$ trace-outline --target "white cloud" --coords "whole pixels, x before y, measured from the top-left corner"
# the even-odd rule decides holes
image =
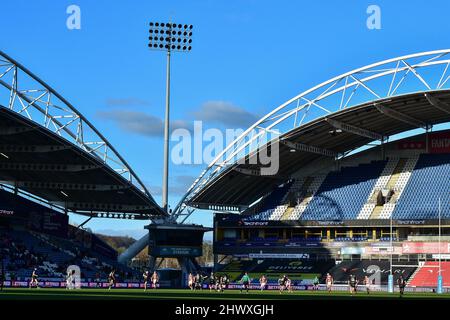
[[[193,113],[196,119],[197,120],[201,120],[205,122],[220,124],[230,129],[240,128],[245,129],[257,121],[260,117],[257,115],[247,111],[244,109],[229,102],[223,101],[208,101],[201,105],[200,109],[194,112]]]
[[[129,132],[141,135],[153,137],[162,137],[164,133],[164,122],[159,118],[139,111],[135,111],[119,109],[108,111],[100,111],[96,113],[97,117],[107,120],[113,121],[116,124],[123,130]],[[172,130],[180,128],[188,128],[189,126],[187,122],[179,120],[173,120],[170,125]]]
[[[246,129],[258,120],[259,116],[248,111],[229,102],[223,101],[208,101],[201,105],[199,109],[191,113],[195,121],[203,121],[205,125],[211,124],[215,124],[228,129]],[[161,118],[153,116],[141,111],[128,110],[122,109],[114,109],[105,111],[98,111],[96,116],[105,120],[111,121],[124,131],[145,136],[154,137],[163,137],[164,123]],[[170,124],[171,126],[171,131],[182,128],[192,131],[193,124],[186,120],[172,120]],[[138,102],[129,101],[126,99],[117,99],[109,103],[112,105],[124,105]]]

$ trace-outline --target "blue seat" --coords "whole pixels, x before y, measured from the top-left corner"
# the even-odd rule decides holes
[[[338,172],[332,172],[328,174],[321,186],[305,210],[301,217],[302,220],[352,220],[356,218],[366,201],[375,185],[376,182],[387,162],[385,161],[375,161],[368,164],[363,164],[356,167],[345,168]]]
[[[441,198],[441,210],[442,218],[450,218],[450,154],[424,154],[420,156],[415,168],[404,190],[395,207],[392,217],[394,219],[438,219],[439,213],[439,198]]]

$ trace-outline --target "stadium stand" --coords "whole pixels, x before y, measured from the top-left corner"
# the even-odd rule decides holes
[[[418,160],[418,155],[406,159],[400,159],[399,163],[397,166],[386,187],[391,193],[391,196],[388,202],[384,204],[380,213],[379,216],[371,216],[370,218],[390,219],[396,205],[399,200],[410,178],[416,164]]]
[[[44,279],[55,279],[62,280],[65,276],[67,267],[71,265],[78,265],[81,269],[81,277],[86,280],[105,279],[107,275],[114,267],[120,279],[132,278],[138,275],[132,269],[118,264],[116,251],[94,234],[87,231],[70,225],[66,215],[8,192],[0,189],[0,204],[2,208],[11,214],[0,218],[0,256],[3,260],[7,277],[19,280],[28,280],[33,269],[37,267],[39,276]]]
[[[133,279],[138,277],[135,271],[127,267],[120,265],[112,258],[108,257],[92,248],[88,248],[72,239],[65,239],[31,231],[26,230],[1,228],[0,243],[0,252],[4,258],[6,274],[18,280],[25,280],[29,279],[32,269],[37,268],[41,278],[59,279],[63,280],[67,268],[71,265],[78,265],[81,269],[81,275],[83,279],[106,279],[108,273],[114,268],[116,269],[120,279]]]
[[[278,188],[264,200],[265,205],[259,213],[247,219],[249,220],[331,220],[354,219],[360,215],[361,208],[364,204],[364,200],[377,183],[380,184],[378,177],[387,170],[393,170],[393,161],[376,161],[369,164],[363,164],[356,167],[343,168],[340,172],[331,172],[327,175],[321,175],[299,179],[284,185]],[[357,201],[349,201],[348,194],[352,194],[352,200],[359,200]],[[295,206],[288,205],[295,201]]]
[[[398,201],[393,213],[393,218],[398,219],[438,219],[438,206],[439,198],[449,194],[450,190],[449,178],[450,176],[450,154],[422,154],[419,159],[403,192],[401,201]],[[441,207],[443,217],[450,217],[450,202],[442,200]],[[430,188],[428,182],[432,176],[433,181],[433,188]]]
[[[315,177],[308,177],[303,180],[299,180],[302,182],[301,187],[295,190],[294,191],[297,197],[295,206],[283,220],[298,220],[315,194],[319,188],[325,178],[325,175],[319,175]]]
[[[262,211],[255,215],[248,217],[247,220],[344,220],[367,219],[390,219],[392,214],[393,219],[436,219],[438,215],[438,202],[440,196],[448,195],[450,191],[450,185],[448,181],[450,174],[450,154],[423,154],[409,157],[392,157],[385,161],[377,161],[352,167],[345,167],[341,170],[322,175],[294,180],[278,188],[264,200],[264,206]],[[442,202],[443,217],[447,217],[450,210],[450,202]],[[429,188],[427,182],[432,176],[437,187]],[[351,202],[348,195],[352,195]]]
[[[301,217],[302,220],[352,220],[356,218],[364,204],[370,192],[373,188],[377,180],[386,164],[386,161],[375,161],[369,164],[362,164],[356,167],[349,167],[337,172],[330,172],[316,194],[312,199]]]
[[[280,219],[284,212],[287,208],[287,206],[283,204],[283,200],[286,196],[292,184],[292,180],[276,189],[262,201],[264,201],[259,213],[249,218],[249,220],[280,220]]]
[[[373,189],[368,198],[366,203],[363,207],[358,215],[357,219],[367,219],[372,216],[374,219],[377,215],[377,212],[381,211],[384,205],[380,205],[376,202],[380,192],[385,188],[391,179],[391,177],[399,166],[399,159],[395,157],[391,157],[388,161],[382,172],[380,176],[377,180]]]
[[[439,262],[432,261],[426,262],[416,271],[408,282],[408,285],[412,287],[436,287],[438,282],[439,268]],[[450,262],[443,261],[441,264],[441,273],[443,277],[443,286],[450,286]]]

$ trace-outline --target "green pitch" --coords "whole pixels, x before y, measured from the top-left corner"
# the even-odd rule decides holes
[[[54,289],[29,289],[7,288],[0,292],[0,300],[108,300],[131,300],[154,299],[164,299],[169,300],[180,299],[221,300],[240,300],[244,299],[253,300],[309,300],[314,299],[318,300],[341,299],[399,299],[398,293],[392,294],[381,292],[374,292],[369,295],[362,291],[353,296],[346,292],[333,292],[330,294],[326,292],[296,291],[292,293],[283,292],[281,295],[278,291],[266,291],[262,292],[254,290],[248,294],[239,292],[239,290],[228,290],[223,293],[209,292],[209,290],[197,291],[193,291],[182,289],[162,289],[145,291],[137,289],[113,289],[109,291],[106,289],[84,289],[76,290]],[[450,294],[439,294],[431,293],[406,293],[402,299],[450,299]]]

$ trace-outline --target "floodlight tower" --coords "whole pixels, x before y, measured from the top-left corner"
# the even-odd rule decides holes
[[[148,47],[153,50],[166,51],[167,55],[166,76],[166,102],[164,128],[164,168],[163,177],[162,200],[162,208],[169,214],[168,205],[168,197],[169,153],[170,101],[170,62],[171,52],[189,52],[192,48],[192,25],[158,22],[149,22],[149,42]]]

